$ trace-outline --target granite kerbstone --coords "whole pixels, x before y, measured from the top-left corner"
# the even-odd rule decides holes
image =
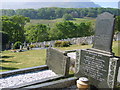
[[[38,89],[43,89],[41,88],[47,89],[51,89],[56,88],[54,89],[58,89],[62,88],[60,89],[64,88],[69,87],[76,84],[76,82],[77,78],[75,77],[68,77],[70,78],[60,79],[62,80],[57,80],[45,83],[31,86],[27,87],[25,87],[26,89],[30,88],[31,90]]]
[[[18,74],[22,74],[34,71],[44,70],[48,69],[48,66],[46,65],[42,65],[40,66],[39,66],[27,68],[20,69],[14,70],[3,72],[0,73],[0,78],[8,77],[9,76]]]

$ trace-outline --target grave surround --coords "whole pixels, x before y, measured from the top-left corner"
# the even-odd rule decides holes
[[[76,55],[76,71],[75,76],[79,78],[80,77],[87,77],[89,79],[91,86],[94,86],[98,88],[115,88],[115,87],[117,83],[117,79],[118,73],[120,62],[120,58],[113,55],[115,54],[112,51],[112,42],[114,33],[115,17],[115,16],[107,12],[105,12],[97,17],[96,23],[96,27],[94,39],[93,46],[91,49],[87,49],[77,50]]]

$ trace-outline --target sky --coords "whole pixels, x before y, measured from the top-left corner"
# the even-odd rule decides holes
[[[0,0],[0,1],[5,2],[86,2],[84,1],[88,2],[87,1],[100,2],[116,2],[120,1],[120,0]]]
[[[120,0],[0,0],[2,2],[87,2],[92,1],[97,4],[98,4],[103,7],[109,7],[114,8],[118,8],[118,3]]]

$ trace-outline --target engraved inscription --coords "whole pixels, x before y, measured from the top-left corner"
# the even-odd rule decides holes
[[[107,72],[106,68],[105,70],[105,60],[102,58],[103,56],[99,54],[89,52],[85,52],[83,58],[81,62],[82,73],[84,73],[84,74],[93,78],[96,80],[100,81],[104,81],[103,75],[104,76],[103,74]]]

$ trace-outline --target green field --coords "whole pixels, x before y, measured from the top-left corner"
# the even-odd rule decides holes
[[[0,61],[1,62],[0,67],[2,67],[2,70],[0,70],[1,71],[5,71],[18,69],[32,67],[36,66],[43,65],[45,64],[46,56],[46,50],[44,49],[40,49],[42,50],[32,50],[21,52],[16,52],[16,53],[9,51],[3,51],[2,53],[2,57]],[[69,47],[56,47],[56,48],[61,50],[63,51],[67,50],[82,49],[90,48],[93,46],[91,45],[72,45]],[[113,42],[113,53],[114,51],[116,56],[120,56],[120,47],[117,46],[120,46],[120,40],[118,43],[118,41],[114,41],[116,42]]]
[[[51,20],[37,19],[31,19],[29,24],[28,22],[26,26],[30,25],[33,24],[31,25],[37,24],[39,23],[40,24],[50,25],[48,26],[53,27],[55,23],[59,22],[63,22],[64,20],[62,18]],[[93,18],[76,18],[73,20],[69,20],[75,23],[86,22],[92,22],[94,25],[95,19]]]
[[[2,70],[0,70],[1,71],[5,71],[17,69],[25,68],[37,66],[46,64],[45,63],[46,55],[46,50],[44,49],[45,50],[41,49],[43,50],[31,50],[23,52],[15,52],[15,53],[10,51],[6,51],[2,52],[2,59],[0,61],[1,62],[0,67],[2,67]]]

